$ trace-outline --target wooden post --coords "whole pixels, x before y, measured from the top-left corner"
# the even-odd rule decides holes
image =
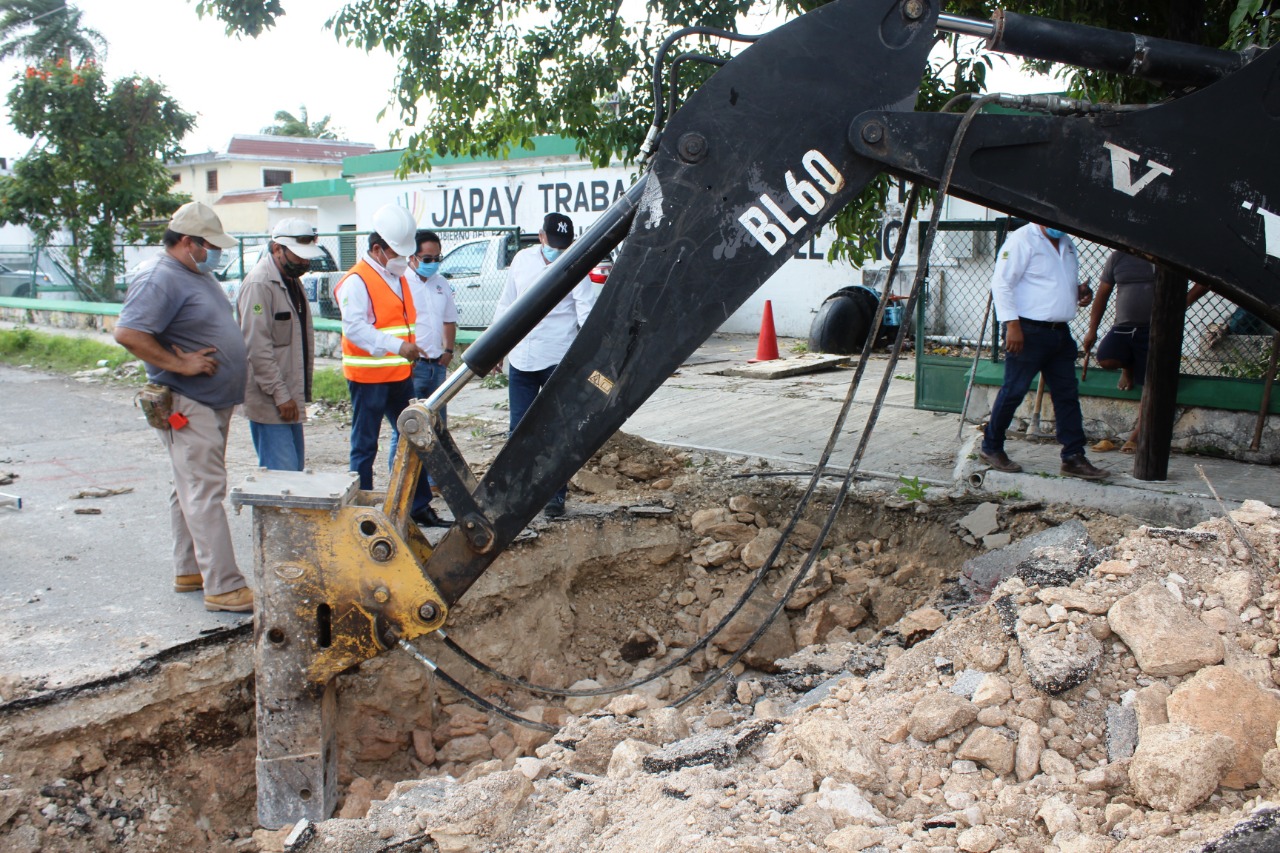
[[[1144,388],[1140,404],[1140,419],[1142,427],[1139,431],[1134,463],[1134,477],[1148,481],[1166,481],[1172,440],[1186,308],[1187,279],[1157,264],[1150,332],[1150,344]]]

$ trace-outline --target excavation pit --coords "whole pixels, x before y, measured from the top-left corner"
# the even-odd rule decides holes
[[[614,480],[619,487],[572,499],[567,521],[533,524],[533,536],[512,546],[450,614],[448,635],[477,658],[518,678],[561,689],[589,681],[608,687],[638,678],[677,658],[732,607],[802,492],[802,480],[727,477],[742,465],[629,444],[606,447],[584,474]],[[279,843],[279,834],[256,829],[254,684],[251,635],[240,629],[167,654],[127,679],[1,707],[0,846],[7,850],[258,850]],[[776,661],[814,642],[871,644],[921,606],[943,602],[964,561],[978,552],[955,525],[973,506],[962,500],[919,504],[880,494],[849,501],[832,529],[812,573],[753,654],[696,701],[715,699],[772,675]],[[337,816],[357,818],[401,780],[448,776],[465,779],[533,755],[550,737],[473,707],[402,651],[393,650],[337,676]],[[666,674],[630,692],[654,708],[674,701],[729,659],[800,563],[825,516],[830,495],[822,490],[753,601],[718,640]],[[470,689],[531,719],[556,726],[606,704],[613,697],[554,699],[511,687],[464,664],[435,638],[415,644]],[[1008,528],[1023,532],[1063,519],[1013,511],[1006,518]],[[1104,519],[1095,523],[1104,535],[1120,526]]]

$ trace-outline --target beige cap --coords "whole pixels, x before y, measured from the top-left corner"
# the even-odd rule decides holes
[[[286,247],[297,256],[306,260],[310,260],[322,257],[325,253],[317,241],[317,228],[302,218],[289,218],[278,223],[271,232],[272,241]]]
[[[237,245],[238,241],[225,233],[219,217],[209,206],[199,202],[190,202],[178,208],[168,225],[168,229],[185,236],[201,238],[219,248],[227,249]]]

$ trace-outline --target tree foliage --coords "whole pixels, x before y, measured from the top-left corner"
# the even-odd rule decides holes
[[[515,148],[531,148],[533,136],[551,133],[576,139],[579,152],[597,164],[634,159],[652,118],[651,71],[656,50],[666,36],[681,26],[699,26],[733,30],[762,10],[793,16],[823,4],[820,0],[778,0],[765,4],[744,0],[657,0],[643,4],[625,4],[618,0],[450,0],[352,0],[328,22],[339,38],[368,50],[383,48],[399,59],[392,104],[410,129],[401,174],[426,169],[433,158],[445,155],[503,155]],[[1269,44],[1277,0],[952,0],[945,11],[988,20],[997,7],[1067,21],[1209,45],[1238,47],[1249,41]],[[978,41],[947,36],[945,49],[923,76],[919,108],[935,109],[957,92],[983,91],[990,60],[977,49]],[[839,216],[834,253],[860,262],[874,248],[861,236],[874,232],[889,186],[880,179]],[[1065,71],[1064,87],[1095,98],[1148,101],[1166,94],[1149,84],[1094,72]],[[216,9],[227,20],[261,7],[260,0],[200,0],[201,7]],[[700,37],[683,41],[681,49],[716,55],[732,52],[724,39]],[[705,68],[695,65],[677,84],[679,97],[706,78]]]
[[[71,236],[69,255],[76,280],[100,279],[100,295],[110,298],[120,265],[117,243],[142,239],[146,221],[168,217],[185,198],[172,192],[172,178],[163,161],[180,154],[180,141],[193,124],[194,117],[180,108],[159,82],[134,76],[108,84],[99,68],[90,61],[77,65],[61,59],[28,67],[17,79],[7,99],[13,127],[36,141],[31,150],[14,164],[13,175],[0,177],[0,222],[29,225],[40,244],[47,244],[62,230]]]
[[[82,11],[63,0],[4,0],[0,5],[0,60],[18,57],[32,61],[61,58],[70,62],[98,59],[106,52],[106,40],[96,31],[82,26]]]
[[[274,25],[275,21],[285,13],[279,0],[196,0],[196,10],[199,17],[214,16],[225,23],[227,35],[256,37]]]
[[[274,116],[275,124],[263,129],[263,133],[270,135],[323,139],[337,139],[338,135],[329,125],[331,116],[327,115],[317,122],[310,122],[306,106],[302,105],[298,117],[286,110],[277,111]]]

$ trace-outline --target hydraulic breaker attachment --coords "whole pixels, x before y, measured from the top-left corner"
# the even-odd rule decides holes
[[[303,819],[322,820],[330,816],[336,800],[335,698],[333,679],[345,669],[384,652],[398,642],[436,630],[444,623],[448,607],[420,569],[432,550],[415,525],[399,530],[377,504],[382,495],[357,490],[355,473],[316,474],[262,470],[231,492],[233,507],[252,506],[256,597],[254,626],[258,752],[256,764],[259,824],[273,829]]]

